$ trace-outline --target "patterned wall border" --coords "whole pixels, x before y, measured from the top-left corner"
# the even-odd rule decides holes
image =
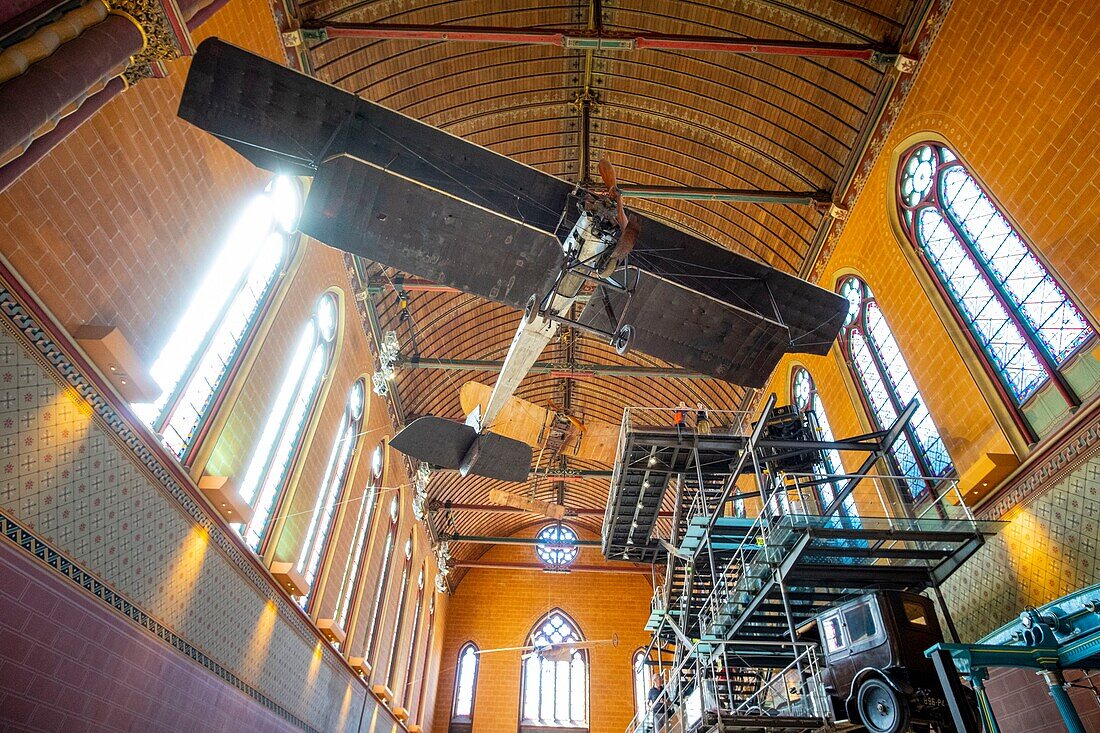
[[[324,639],[304,613],[271,578],[261,563],[221,521],[208,513],[191,480],[151,435],[135,431],[136,418],[124,416],[114,403],[113,391],[97,376],[94,367],[81,356],[66,333],[28,291],[6,261],[0,258],[0,323],[28,348],[29,353],[65,388],[73,390],[91,409],[93,416],[120,445],[135,458],[138,466],[177,503],[187,517],[207,532],[213,546],[220,550],[231,566],[256,589],[261,597],[274,603],[282,619],[310,646]],[[327,642],[322,645],[324,662],[333,670],[352,679],[359,679],[346,661]]]
[[[1016,509],[1036,500],[1050,488],[1087,460],[1100,452],[1100,400],[1094,402],[1081,418],[1081,425],[1070,428],[1063,436],[1055,436],[1048,445],[1026,463],[1023,471],[1008,479],[990,498],[978,512],[978,516],[983,519],[1004,519]]]
[[[62,554],[14,520],[0,511],[0,534],[35,558],[146,631],[248,696],[284,720],[309,733],[321,733],[241,679],[136,605],[122,594]]]
[[[882,152],[886,142],[904,107],[907,98],[919,75],[954,0],[933,0],[912,42],[907,50],[918,57],[918,65],[915,71],[899,78],[884,105],[882,113],[860,156],[852,177],[844,186],[842,194],[836,200],[837,205],[851,212],[864,191],[868,179]],[[845,220],[832,220],[818,251],[810,256],[811,266],[801,271],[812,282],[819,282],[844,230]]]

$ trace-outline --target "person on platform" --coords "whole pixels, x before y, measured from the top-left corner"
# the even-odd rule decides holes
[[[664,681],[660,673],[655,672],[652,676],[651,687],[647,695],[647,703],[650,713],[652,733],[661,733],[664,726],[668,719],[668,702],[667,697],[664,693]]]
[[[695,423],[697,435],[710,435],[712,431],[712,426],[709,417],[708,410],[704,407],[702,403],[697,403]]]
[[[682,440],[685,423],[686,414],[688,409],[686,404],[682,401],[681,401],[674,412],[674,424],[677,432],[678,442]]]

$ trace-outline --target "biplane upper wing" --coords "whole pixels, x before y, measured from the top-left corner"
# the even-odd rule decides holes
[[[604,331],[614,331],[623,316],[634,331],[631,348],[698,372],[749,387],[762,387],[785,351],[790,339],[788,328],[754,310],[725,303],[647,271],[625,272],[620,268],[615,279],[629,279],[633,287],[632,295],[600,286],[587,303],[579,318],[582,324]]]
[[[620,291],[600,285],[579,317],[582,324],[613,333],[621,322],[629,323],[633,329],[631,348],[684,367],[749,387],[762,387],[784,352],[825,355],[841,330],[849,305],[843,297],[640,214],[632,213],[639,223],[638,237],[629,261],[639,273],[620,270],[614,278],[633,287],[630,298]]]

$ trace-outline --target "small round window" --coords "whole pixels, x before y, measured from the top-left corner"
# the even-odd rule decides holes
[[[543,563],[552,568],[561,568],[569,566],[576,558],[578,553],[577,536],[573,530],[566,526],[559,524],[545,526],[536,536],[536,553]]]

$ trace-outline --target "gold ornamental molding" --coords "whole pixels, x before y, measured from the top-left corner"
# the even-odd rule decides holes
[[[167,72],[164,62],[195,53],[195,45],[186,24],[186,20],[175,0],[109,0],[111,12],[130,17],[141,29],[145,38],[145,44],[140,52],[131,57],[131,63],[124,76],[128,84],[132,84],[144,78],[165,76]]]

